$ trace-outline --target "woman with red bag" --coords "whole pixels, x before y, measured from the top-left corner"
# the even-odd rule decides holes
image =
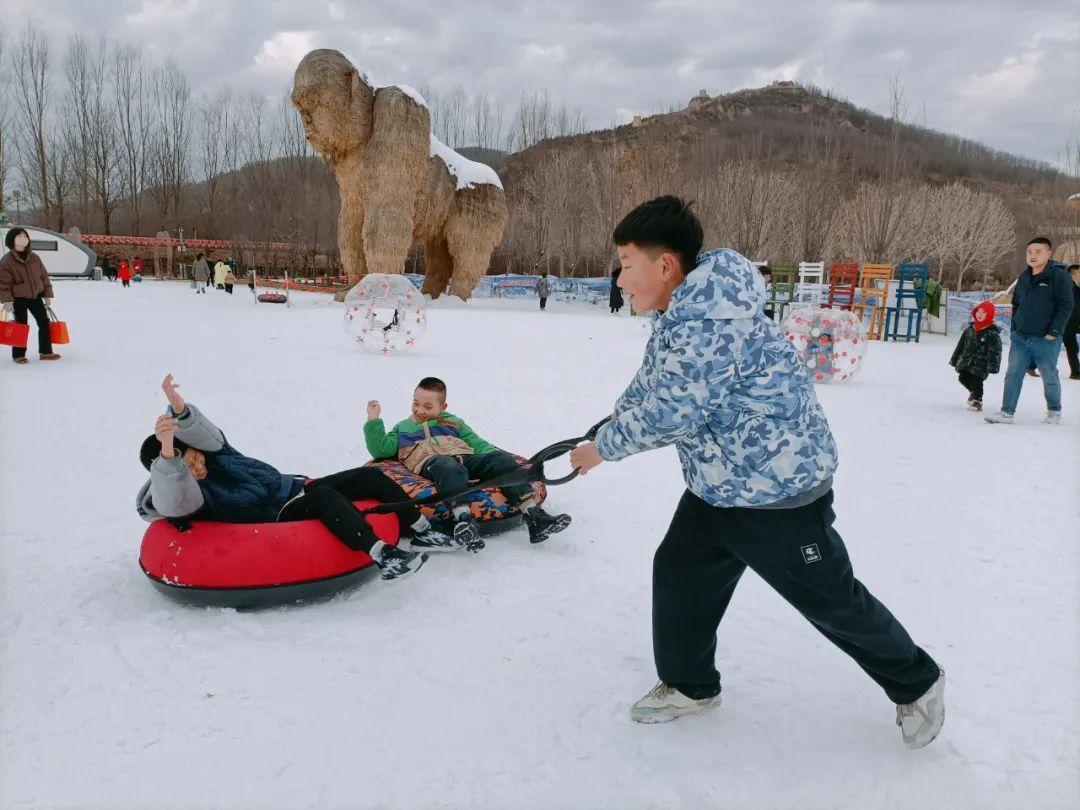
[[[17,323],[28,324],[28,313],[34,316],[38,330],[40,360],[59,360],[61,355],[53,353],[47,309],[55,295],[46,268],[38,255],[30,249],[29,233],[23,228],[11,228],[4,239],[8,251],[0,260],[0,305],[5,315],[12,310]],[[13,361],[18,364],[28,364],[25,346],[12,348]]]

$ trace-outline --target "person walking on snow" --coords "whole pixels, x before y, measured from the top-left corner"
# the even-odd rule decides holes
[[[550,295],[550,283],[547,274],[543,274],[537,284],[536,289],[541,311],[545,309],[547,300]]]
[[[196,292],[205,295],[207,283],[210,277],[209,267],[202,253],[199,253],[193,269],[193,275],[196,285]]]
[[[31,249],[28,231],[20,227],[14,227],[5,235],[5,245],[9,251],[0,259],[0,319],[5,319],[10,313],[18,324],[28,324],[28,315],[33,315],[38,329],[39,356],[41,360],[50,361],[60,359],[60,355],[53,351],[48,313],[54,294],[48,273],[38,254]],[[12,358],[14,363],[22,365],[28,363],[26,347],[12,347]]]
[[[619,283],[637,312],[652,311],[653,329],[641,368],[617,402],[613,419],[600,429],[595,441],[578,446],[571,454],[571,465],[584,475],[600,464],[675,443],[687,486],[666,535],[655,554],[653,569],[653,647],[660,682],[630,708],[631,719],[645,723],[661,722],[707,711],[720,704],[720,677],[715,667],[716,633],[742,574],[750,567],[880,685],[896,706],[896,722],[908,747],[921,748],[937,737],[944,720],[944,673],[926,651],[917,646],[897,619],[855,578],[844,542],[833,527],[833,477],[837,464],[837,448],[805,367],[781,331],[764,314],[766,288],[760,273],[746,258],[729,248],[698,254],[704,237],[699,220],[679,198],[667,196],[640,205],[621,221],[613,233],[623,270]]]
[[[1012,300],[1010,347],[1001,409],[996,413],[985,417],[986,422],[1012,424],[1026,373],[1032,361],[1036,364],[1042,377],[1047,410],[1044,422],[1058,425],[1061,421],[1061,391],[1057,363],[1063,342],[1063,333],[1074,304],[1072,291],[1073,283],[1064,265],[1050,260],[1052,245],[1047,237],[1037,237],[1028,242],[1026,254],[1028,265],[1017,281]]]
[[[992,301],[983,301],[972,309],[972,321],[961,335],[949,362],[959,373],[959,382],[969,391],[968,410],[981,412],[985,381],[991,374],[999,373],[1002,350],[1000,331],[994,322],[995,310]]]
[[[228,272],[228,268],[224,261],[219,260],[214,266],[213,274],[214,278],[214,285],[216,289],[225,290],[225,279]]]

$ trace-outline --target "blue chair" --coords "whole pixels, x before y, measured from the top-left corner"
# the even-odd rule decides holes
[[[885,340],[892,339],[897,342],[902,336],[906,343],[912,340],[919,343],[929,270],[928,264],[900,264],[897,271],[898,285],[894,306],[887,307],[884,330]],[[906,318],[905,329],[901,334],[901,318]]]

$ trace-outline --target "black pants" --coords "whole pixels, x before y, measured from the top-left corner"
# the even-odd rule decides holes
[[[43,355],[52,353],[52,348],[48,317],[45,304],[42,296],[33,299],[17,298],[13,299],[13,310],[15,321],[22,324],[28,324],[28,313],[33,315],[37,326],[38,334],[39,353]],[[26,347],[12,347],[12,359],[24,358],[27,351]]]
[[[983,392],[984,379],[971,374],[965,371],[959,371],[959,381],[971,394],[974,400],[981,402],[983,398]]]
[[[356,468],[313,480],[305,486],[303,495],[290,502],[281,513],[280,520],[285,522],[309,519],[317,519],[348,547],[368,553],[378,538],[359,510],[353,505],[352,501],[370,498],[386,503],[408,500],[410,496],[396,483],[376,468]],[[416,522],[421,515],[414,507],[396,513],[403,528]]]
[[[225,284],[224,287],[225,291],[229,294],[233,294],[233,285],[231,284]]]
[[[540,304],[540,309],[543,310],[545,309],[546,305],[547,298],[542,296],[539,300]]]
[[[1068,360],[1071,376],[1075,376],[1080,375],[1080,356],[1078,356],[1078,337],[1076,332],[1068,332],[1063,337],[1063,343]]]
[[[520,465],[510,454],[503,451],[497,451],[488,453],[457,457],[445,456],[436,456],[425,463],[421,470],[421,474],[433,482],[438,492],[443,495],[451,495],[466,490],[471,478],[482,480],[519,469]],[[531,485],[519,485],[500,488],[510,506],[517,506],[526,498],[532,497],[533,491]],[[451,503],[468,500],[467,496]]]
[[[126,279],[122,280],[122,286],[125,287],[129,287],[130,285],[130,281],[129,279]]]
[[[941,672],[928,654],[915,644],[899,622],[855,577],[842,539],[833,529],[832,491],[810,505],[794,509],[776,510],[713,507],[687,491],[681,500],[669,529],[653,560],[653,633],[655,662],[660,679],[696,700],[720,692],[720,677],[715,667],[716,631],[743,573],[749,566],[835,645],[854,659],[885,691],[894,703],[910,703],[926,692]]]

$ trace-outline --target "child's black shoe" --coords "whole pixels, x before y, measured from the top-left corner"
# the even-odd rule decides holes
[[[470,514],[459,517],[455,524],[453,534],[455,539],[469,551],[474,553],[482,550],[485,546],[484,541],[480,538],[478,525],[474,517]]]
[[[524,518],[529,530],[530,542],[534,544],[545,541],[550,536],[566,529],[571,524],[571,517],[565,514],[551,515],[545,512],[539,507],[533,507],[524,513]]]

